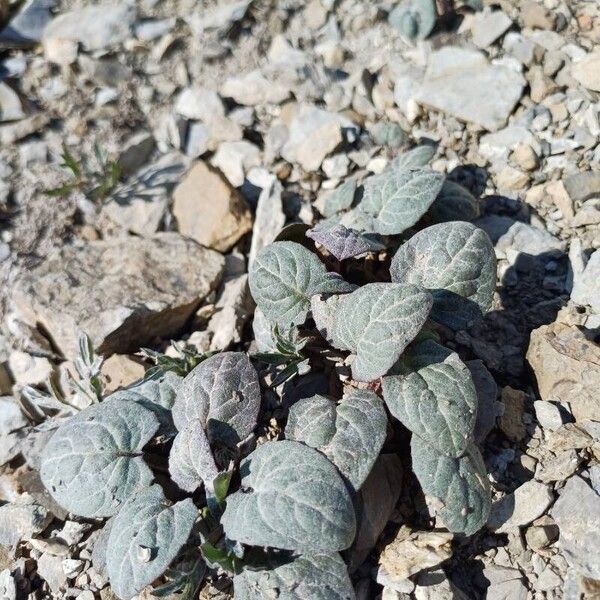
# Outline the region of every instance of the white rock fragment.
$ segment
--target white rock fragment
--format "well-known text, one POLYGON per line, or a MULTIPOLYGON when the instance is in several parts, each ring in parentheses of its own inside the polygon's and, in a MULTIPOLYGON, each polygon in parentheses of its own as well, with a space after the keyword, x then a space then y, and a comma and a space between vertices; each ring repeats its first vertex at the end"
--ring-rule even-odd
POLYGON ((447 46, 431 54, 424 80, 415 96, 416 101, 423 105, 452 115, 461 120, 475 124, 491 131, 496 131, 504 125, 521 97, 526 81, 521 74, 503 65, 490 64, 481 52, 458 47, 447 46))
POLYGON ((220 169, 233 187, 240 187, 244 182, 246 173, 253 167, 260 165, 260 159, 261 153, 259 148, 250 142, 243 140, 238 141, 224 142, 220 146, 210 162, 220 169))
POLYGON ((471 30, 473 43, 480 48, 484 49, 490 46, 510 28, 512 24, 512 20, 501 10, 485 10, 476 14, 471 25, 471 30))
POLYGON ((51 362, 47 358, 43 357, 33 356, 24 352, 15 350, 10 354, 8 363, 11 374, 17 385, 21 386, 30 385, 36 386, 46 382, 54 372, 54 368, 51 362))
POLYGON ((225 117, 225 109, 222 101, 219 96, 214 90, 201 86, 192 86, 184 89, 179 95, 175 104, 175 111, 186 119, 203 121, 205 123, 209 123, 220 117, 225 117))
POLYGON ((264 76, 260 70, 255 70, 247 73, 228 78, 221 87, 220 92, 221 96, 231 98, 237 103, 246 106, 256 106, 264 104, 279 104, 291 96, 289 87, 276 81, 270 81, 264 76))

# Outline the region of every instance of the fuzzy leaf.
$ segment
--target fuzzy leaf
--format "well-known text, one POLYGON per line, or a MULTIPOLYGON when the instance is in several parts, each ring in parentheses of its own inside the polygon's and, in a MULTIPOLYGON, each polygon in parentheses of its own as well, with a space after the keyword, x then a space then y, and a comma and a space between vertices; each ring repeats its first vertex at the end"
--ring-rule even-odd
POLYGON ((184 379, 177 395, 172 412, 175 425, 181 431, 192 421, 198 422, 206 430, 210 443, 222 443, 228 445, 234 445, 248 436, 255 427, 261 400, 260 390, 257 373, 246 355, 240 352, 222 352, 208 358, 192 370, 184 379))
POLYGON ((496 260, 492 243, 484 231, 467 222, 456 221, 434 225, 422 230, 400 247, 392 261, 391 268, 392 281, 410 283, 421 286, 431 291, 434 299, 432 314, 433 319, 451 328, 462 328, 491 307, 496 281, 496 260))
POLYGON ((167 371, 159 377, 145 380, 131 386, 126 390, 135 392, 145 397, 147 401, 170 410, 174 403, 178 391, 181 385, 183 378, 175 373, 167 371))
POLYGON ((338 260, 342 260, 354 257, 369 252, 376 252, 385 249, 385 246, 376 235, 370 234, 364 234, 352 229, 347 228, 340 224, 331 226, 328 222, 325 226, 319 224, 306 233, 307 236, 323 246, 338 260))
POLYGON ((347 479, 354 490, 358 490, 368 475, 383 445, 386 435, 387 419, 383 403, 375 393, 368 390, 355 390, 338 404, 327 398, 319 395, 299 401, 290 410, 285 432, 286 438, 302 442, 323 452, 347 479))
POLYGON ((444 179, 443 175, 434 171, 422 169, 408 170, 400 170, 391 168, 378 175, 372 176, 365 180, 363 196, 359 206, 362 211, 374 217, 374 226, 377 233, 389 235, 401 233, 416 223, 427 211, 437 196, 442 186, 444 179))
POLYGON ((151 483, 153 475, 141 456, 142 449, 159 428, 159 421, 151 411, 132 401, 108 399, 101 403, 90 407, 72 417, 58 428, 42 452, 41 478, 48 491, 60 505, 74 514, 85 517, 107 517, 117 513, 124 501, 151 483))
POLYGON ((192 421, 176 435, 169 456, 169 472, 173 481, 183 490, 190 492, 195 491, 202 482, 208 483, 210 488, 218 472, 206 434, 199 421, 192 421))
POLYGON ((396 6, 390 14, 388 18, 390 24, 399 31, 404 38, 411 42, 420 39, 425 39, 434 28, 437 17, 436 0, 404 0, 406 1, 396 6))
POLYGON ((228 497, 227 506, 221 521, 227 537, 245 544, 278 548, 303 552, 332 552, 345 549, 351 544, 355 534, 355 515, 351 499, 344 483, 333 464, 318 451, 298 442, 286 440, 266 443, 260 446, 241 463, 242 490, 228 497))
POLYGON ((401 170, 416 169, 426 167, 431 161, 437 149, 431 145, 420 145, 394 158, 391 164, 392 169, 401 170))
POLYGON ((375 283, 368 284, 349 294, 331 297, 325 300, 313 298, 313 314, 317 327, 333 346, 342 350, 349 350, 357 355, 352 365, 353 378, 360 381, 371 381, 386 374, 399 357, 407 345, 413 340, 427 319, 432 303, 431 294, 416 286, 390 283, 375 283))
POLYGON ((349 179, 326 195, 323 202, 322 213, 324 217, 330 217, 350 208, 354 200, 357 187, 356 180, 354 179, 349 179))
POLYGON ((439 513, 446 527, 453 532, 459 532, 470 535, 476 532, 487 522, 491 505, 489 484, 484 463, 480 453, 475 445, 470 445, 465 455, 459 458, 452 458, 439 453, 429 442, 422 440, 418 435, 413 435, 411 441, 412 466, 425 494, 437 500, 441 506, 439 513))
POLYGON ((410 354, 406 362, 410 364, 410 368, 406 368, 404 374, 383 377, 383 391, 385 401, 391 413, 403 423, 407 428, 437 449, 442 454, 455 457, 461 456, 473 440, 473 434, 476 417, 477 395, 469 370, 456 354, 430 340, 418 345, 410 354))
POLYGON ((249 281, 251 292, 257 305, 269 321, 285 328, 303 323, 309 313, 311 296, 323 293, 341 293, 349 291, 354 288, 335 273, 328 272, 317 256, 299 244, 292 242, 275 242, 262 250, 257 256, 250 269, 249 281))
POLYGON ((162 489, 157 485, 153 485, 128 501, 115 518, 108 541, 107 554, 107 571, 113 592, 123 600, 128 600, 165 572, 182 547, 187 541, 198 512, 190 498, 172 505, 165 499, 162 489))
POLYGON ((268 352, 274 352, 276 348, 276 342, 273 336, 273 328, 271 324, 260 309, 256 307, 252 324, 253 332, 256 345, 258 351, 263 353, 268 352))
POLYGON ((281 565, 276 563, 262 570, 245 570, 234 578, 234 588, 236 600, 269 600, 276 598, 283 600, 354 600, 356 597, 348 575, 346 566, 340 555, 336 554, 314 554, 298 556, 281 565))
POLYGON ((429 209, 429 214, 435 222, 440 222, 455 221, 459 220, 464 221, 472 221, 480 216, 480 209, 476 198, 464 187, 450 180, 446 180, 443 185, 439 194, 429 209))

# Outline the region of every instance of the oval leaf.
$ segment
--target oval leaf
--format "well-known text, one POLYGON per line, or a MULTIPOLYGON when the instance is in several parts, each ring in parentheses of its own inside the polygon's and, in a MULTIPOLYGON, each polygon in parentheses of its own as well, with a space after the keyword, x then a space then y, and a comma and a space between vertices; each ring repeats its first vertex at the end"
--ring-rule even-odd
POLYGON ((313 299, 313 314, 317 327, 330 343, 340 350, 349 350, 357 355, 352 365, 353 378, 360 381, 371 381, 387 373, 407 346, 419 332, 426 320, 432 305, 432 299, 430 294, 417 286, 391 283, 375 283, 368 284, 349 294, 329 298, 325 300, 317 298, 313 299))
POLYGON ((455 457, 461 456, 472 441, 476 417, 477 401, 477 393, 467 367, 456 354, 430 340, 419 344, 407 359, 411 368, 404 374, 383 377, 383 392, 385 401, 391 413, 404 424, 407 428, 432 445, 442 454, 455 457))
POLYGON ((431 226, 421 231, 400 247, 392 261, 391 268, 392 281, 411 283, 422 286, 432 292, 434 299, 432 314, 433 319, 449 327, 459 329, 464 327, 491 307, 496 281, 496 259, 492 243, 484 231, 467 222, 454 221, 431 226))
POLYGON ((420 145, 394 158, 390 165, 393 169, 400 170, 416 169, 426 167, 431 161, 436 151, 436 147, 431 145, 420 145))
POLYGON ((468 221, 472 221, 480 216, 480 210, 478 202, 471 192, 459 184, 449 180, 445 180, 440 192, 430 208, 429 214, 435 222, 457 221, 455 220, 468 221))
POLYGON ((324 247, 338 260, 342 260, 354 257, 369 252, 377 252, 385 249, 385 246, 375 234, 364 234, 339 224, 335 225, 327 223, 326 226, 318 225, 306 233, 307 236, 324 247))
POLYGON ((114 520, 108 540, 107 553, 107 571, 113 592, 123 600, 128 600, 165 572, 188 539, 198 511, 190 498, 172 505, 165 499, 162 489, 156 484, 140 493, 126 503, 114 520))
POLYGON ((337 553, 335 554, 315 554, 298 556, 283 564, 275 564, 262 570, 244 570, 241 574, 234 576, 234 590, 236 600, 271 600, 276 597, 285 600, 352 600, 356 597, 344 562, 337 553))
POLYGON ((374 217, 374 226, 377 233, 389 235, 401 233, 416 223, 427 211, 437 196, 442 186, 444 179, 443 175, 432 170, 418 169, 405 171, 391 168, 378 175, 372 176, 365 180, 363 197, 359 205, 361 210, 374 217))
POLYGON ((355 390, 338 404, 327 398, 319 395, 299 401, 290 409, 288 421, 285 432, 286 438, 302 442, 323 452, 349 482, 356 492, 367 478, 386 438, 387 418, 383 403, 375 393, 368 390, 355 390))
POLYGON ((234 445, 243 440, 252 432, 256 424, 261 398, 257 373, 247 356, 240 352, 222 352, 206 359, 193 369, 184 379, 177 395, 172 412, 176 427, 181 431, 192 421, 198 422, 206 430, 210 443, 222 443, 226 445, 234 445))
POLYGON ((470 445, 465 455, 459 458, 452 458, 439 453, 429 442, 422 440, 418 435, 413 435, 411 441, 412 466, 425 494, 437 500, 441 507, 439 514, 445 525, 451 531, 471 535, 480 529, 488 520, 491 504, 489 483, 481 454, 474 444, 470 445))
POLYGON ((153 475, 141 456, 142 449, 158 430, 159 422, 153 412, 132 401, 108 399, 77 414, 61 425, 45 447, 42 455, 41 478, 44 484, 56 501, 68 511, 83 517, 107 517, 116 514, 125 500, 152 482, 153 475))
POLYGON ((351 499, 344 483, 333 464, 319 452, 301 443, 286 440, 266 443, 258 448, 241 464, 242 490, 227 498, 227 506, 221 521, 227 537, 245 544, 278 548, 297 551, 332 552, 345 549, 352 543, 355 532, 355 514, 351 499))
POLYGON ((208 483, 210 487, 218 472, 206 433, 198 421, 193 421, 176 435, 169 456, 169 472, 173 481, 183 490, 193 493, 202 482, 208 483))
POLYGON ((269 321, 285 328, 303 323, 306 319, 310 306, 310 297, 317 294, 350 292, 353 287, 335 273, 328 272, 317 256, 296 242, 276 242, 260 251, 250 269, 249 282, 252 295, 257 305, 269 321))

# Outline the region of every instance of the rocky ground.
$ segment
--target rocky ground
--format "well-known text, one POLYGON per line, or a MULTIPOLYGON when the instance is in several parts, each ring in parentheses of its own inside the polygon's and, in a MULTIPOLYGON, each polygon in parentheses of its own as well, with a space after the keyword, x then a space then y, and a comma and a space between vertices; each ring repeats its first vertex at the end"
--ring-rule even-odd
MULTIPOLYGON (((112 599, 113 595, 90 561, 97 530, 93 522, 73 520, 43 490, 35 468, 47 433, 44 422, 57 407, 23 401, 24 386, 42 387, 49 378, 63 383, 77 353, 77 335, 84 330, 105 359, 101 373, 110 391, 141 377, 146 366, 136 352, 142 345, 173 352, 168 340, 181 340, 201 352, 249 345, 253 306, 247 287, 247 262, 288 223, 318 221, 327 192, 349 177, 382 170, 393 156, 419 142, 437 145, 433 166, 480 197, 481 217, 475 222, 492 236, 500 266, 494 310, 451 342, 464 359, 483 362, 496 378, 498 400, 486 407, 489 429, 479 433, 496 500, 488 528, 470 539, 417 528, 419 509, 406 481, 391 518, 398 536, 386 540, 354 574, 358 598, 465 599, 600 599, 600 349, 595 340, 600 330, 600 4, 595 0, 496 0, 477 13, 466 10, 441 21, 429 39, 410 46, 387 21, 392 0, 241 0, 237 1, 141 0, 136 3, 91 4, 80 0, 0 1, 0 465, 0 598, 112 599)), ((228 598, 228 591, 208 584, 200 598, 228 598)))

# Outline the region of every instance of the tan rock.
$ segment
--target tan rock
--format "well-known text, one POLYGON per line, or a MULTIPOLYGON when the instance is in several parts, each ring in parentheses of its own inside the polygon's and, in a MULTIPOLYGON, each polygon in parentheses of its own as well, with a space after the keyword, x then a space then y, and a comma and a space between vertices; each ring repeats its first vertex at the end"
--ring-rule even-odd
POLYGON ((21 276, 14 286, 11 299, 15 309, 23 320, 43 326, 57 346, 67 358, 75 356, 78 348, 77 340, 81 332, 87 333, 100 354, 127 353, 156 338, 172 336, 180 330, 202 301, 219 283, 224 263, 221 255, 171 231, 146 238, 135 237, 63 246, 52 253, 38 266, 21 276))
POLYGON ((570 219, 574 217, 573 201, 571 199, 562 181, 553 181, 545 185, 545 190, 554 204, 561 212, 564 218, 570 219))
POLYGON ((101 372, 105 379, 105 388, 106 392, 110 393, 118 389, 129 386, 143 377, 145 372, 145 368, 141 361, 135 357, 121 354, 114 354, 107 359, 102 365, 101 372))
POLYGON ((577 422, 585 419, 600 420, 600 347, 587 339, 578 328, 560 323, 554 323, 538 328, 532 332, 527 357, 536 377, 539 392, 542 399, 566 402, 570 404, 571 411, 577 422))
POLYGON ((53 365, 47 358, 34 356, 21 351, 13 351, 9 357, 8 363, 9 369, 16 384, 21 385, 38 385, 44 383, 50 378, 54 371, 53 365))
POLYGON ((201 160, 194 165, 174 191, 174 199, 173 212, 177 220, 179 232, 210 248, 223 252, 230 250, 235 243, 252 228, 252 219, 250 211, 244 199, 223 179, 219 173, 213 170, 201 160))
POLYGON ((393 541, 385 547, 379 559, 380 569, 385 572, 385 579, 389 581, 401 581, 414 574, 437 565, 446 560, 452 555, 451 542, 453 538, 453 533, 439 531, 413 531, 406 527, 402 527, 393 541))
POLYGON ((589 90, 600 91, 600 51, 596 51, 589 54, 579 61, 574 64, 571 69, 571 75, 582 85, 589 90))

